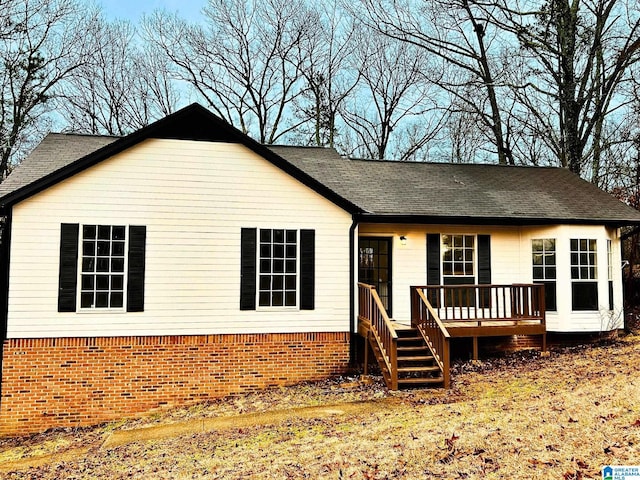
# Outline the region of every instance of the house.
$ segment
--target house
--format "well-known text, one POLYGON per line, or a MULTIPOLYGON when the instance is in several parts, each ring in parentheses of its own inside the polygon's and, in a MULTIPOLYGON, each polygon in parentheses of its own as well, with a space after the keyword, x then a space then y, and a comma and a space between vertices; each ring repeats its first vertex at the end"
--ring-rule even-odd
POLYGON ((87 425, 158 408, 344 373, 353 360, 358 333, 366 338, 394 389, 405 371, 405 382, 446 382, 447 343, 450 336, 541 335, 552 332, 596 332, 621 327, 620 226, 640 224, 640 214, 563 169, 348 160, 331 149, 263 146, 194 104, 124 138, 50 134, 0 186, 0 204, 6 219, 2 242, 2 366, 0 435, 33 432, 56 426, 87 425))

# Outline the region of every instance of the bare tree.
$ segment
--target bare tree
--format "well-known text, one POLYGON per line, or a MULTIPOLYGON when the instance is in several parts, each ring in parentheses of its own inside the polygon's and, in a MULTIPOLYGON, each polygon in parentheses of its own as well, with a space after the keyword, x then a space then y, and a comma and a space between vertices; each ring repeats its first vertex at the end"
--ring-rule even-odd
POLYGON ((354 54, 352 60, 355 69, 359 72, 360 82, 359 88, 345 105, 342 114, 353 136, 350 153, 376 159, 385 159, 390 152, 397 160, 407 160, 413 157, 435 137, 441 125, 436 116, 437 109, 431 102, 428 89, 424 81, 424 74, 428 68, 427 56, 424 51, 406 43, 400 42, 378 35, 364 37, 364 31, 359 42, 360 47, 354 54))
POLYGON ((60 86, 60 95, 57 102, 59 112, 67 123, 69 130, 95 134, 123 135, 148 124, 152 121, 173 111, 178 101, 178 93, 169 76, 162 52, 153 51, 153 44, 141 45, 134 26, 128 21, 108 21, 102 14, 97 14, 90 30, 86 32, 86 40, 91 52, 89 60, 74 71, 60 86))
POLYGON ((514 160, 506 137, 504 121, 498 93, 502 69, 495 61, 498 55, 492 55, 493 51, 500 48, 497 32, 486 20, 486 14, 475 1, 463 0, 435 0, 427 2, 416 2, 412 0, 360 0, 357 6, 352 8, 354 15, 358 15, 368 26, 390 37, 418 46, 430 54, 445 61, 452 70, 452 74, 432 79, 453 97, 467 105, 466 111, 473 111, 490 131, 498 162, 504 164, 513 164, 514 160))
POLYGON ((559 164, 579 174, 583 172, 590 158, 592 180, 598 181, 605 141, 606 121, 617 110, 624 106, 624 98, 619 95, 621 87, 628 79, 627 72, 640 58, 640 16, 638 10, 622 0, 549 0, 541 4, 528 0, 514 1, 487 2, 485 10, 489 22, 506 34, 512 34, 520 46, 519 52, 513 51, 514 58, 520 57, 522 65, 517 78, 512 79, 513 91, 521 105, 527 110, 526 122, 532 133, 546 139, 559 164))
POLYGON ((306 27, 306 13, 300 5, 284 0, 211 0, 204 10, 206 26, 192 25, 176 16, 159 11, 146 19, 147 38, 164 51, 170 60, 175 74, 182 80, 189 83, 217 114, 247 133, 253 132, 262 143, 273 143, 297 128, 302 121, 294 121, 291 113, 292 103, 300 94, 300 70, 291 58, 299 58, 298 50, 306 27))
POLYGON ((296 101, 296 111, 299 118, 304 120, 298 130, 306 133, 305 142, 313 145, 335 147, 338 130, 339 114, 341 107, 357 86, 360 76, 359 72, 351 67, 351 58, 356 48, 355 33, 351 19, 344 10, 339 8, 335 0, 313 6, 308 13, 307 26, 299 51, 301 57, 297 60, 304 83, 301 96, 296 101))
POLYGON ((0 108, 0 180, 4 179, 13 167, 40 136, 40 118, 46 113, 48 101, 54 94, 55 87, 86 61, 86 48, 84 36, 87 29, 87 13, 72 0, 4 0, 0 5, 0 16, 2 20, 0 48, 0 86, 2 97, 0 108))

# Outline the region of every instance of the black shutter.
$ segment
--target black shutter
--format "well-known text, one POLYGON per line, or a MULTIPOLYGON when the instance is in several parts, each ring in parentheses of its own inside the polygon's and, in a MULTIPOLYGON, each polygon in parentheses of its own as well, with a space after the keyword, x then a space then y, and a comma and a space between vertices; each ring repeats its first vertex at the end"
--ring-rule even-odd
POLYGON ((491 260, 490 235, 477 235, 478 249, 478 284, 491 284, 491 260))
MULTIPOLYGON (((477 235, 478 251, 478 279, 477 283, 480 285, 487 285, 491 284, 491 258, 490 235, 477 235)), ((490 300, 491 296, 489 288, 481 290, 480 301, 482 307, 486 308, 490 307, 490 300)))
POLYGON ((240 310, 256 310, 256 256, 257 230, 254 228, 241 228, 241 275, 240 298, 240 310))
POLYGON ((313 310, 315 306, 315 230, 300 230, 300 310, 313 310))
POLYGON ((440 252, 440 234, 427 234, 427 285, 441 285, 440 272, 441 259, 440 252))
POLYGON ((76 312, 78 253, 78 246, 79 224, 61 224, 60 250, 59 279, 58 312, 76 312))
POLYGON ((127 312, 139 312, 144 311, 145 270, 146 229, 146 226, 129 226, 129 233, 128 269, 127 292, 127 312))

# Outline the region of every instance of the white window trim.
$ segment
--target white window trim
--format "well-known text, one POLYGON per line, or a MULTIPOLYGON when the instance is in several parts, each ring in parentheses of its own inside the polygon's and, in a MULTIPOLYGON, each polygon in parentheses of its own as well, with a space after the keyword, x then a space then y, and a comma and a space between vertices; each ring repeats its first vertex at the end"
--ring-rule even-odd
POLYGON ((109 227, 118 226, 124 226, 125 232, 123 286, 123 303, 122 307, 106 307, 102 308, 92 307, 91 308, 81 307, 82 283, 81 285, 82 278, 83 236, 83 227, 93 225, 97 226, 106 225, 106 223, 79 223, 78 236, 78 259, 76 282, 76 313, 85 314, 102 314, 127 313, 128 270, 129 252, 129 245, 130 235, 129 224, 108 224, 109 227))
POLYGON ((444 283, 444 278, 474 277, 474 282, 477 281, 478 267, 477 263, 478 261, 478 245, 477 234, 468 233, 454 234, 444 233, 440 235, 440 245, 441 251, 440 266, 442 274, 442 280, 444 283), (445 262, 444 257, 446 247, 444 241, 444 236, 453 237, 467 237, 469 236, 474 238, 473 253, 473 260, 472 264, 473 272, 471 275, 463 274, 464 275, 448 274, 444 274, 444 266, 445 262))
MULTIPOLYGON (((300 311, 300 284, 301 280, 300 269, 300 228, 285 228, 281 227, 273 228, 267 227, 261 228, 257 228, 256 269, 256 300, 255 298, 256 311, 269 312, 276 312, 281 311, 285 312, 300 311), (294 230, 296 234, 296 304, 288 306, 284 305, 280 306, 260 306, 260 277, 261 273, 260 266, 260 244, 261 246, 260 234, 262 230, 284 230, 285 232, 288 230, 294 230)), ((274 275, 272 271, 270 275, 274 275)))

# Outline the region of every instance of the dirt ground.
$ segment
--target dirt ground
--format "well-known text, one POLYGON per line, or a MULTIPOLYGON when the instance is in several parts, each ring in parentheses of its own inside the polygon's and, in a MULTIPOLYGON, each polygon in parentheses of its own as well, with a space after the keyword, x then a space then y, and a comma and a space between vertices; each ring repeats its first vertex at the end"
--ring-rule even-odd
POLYGON ((52 431, 30 437, 0 439, 0 477, 12 479, 197 479, 234 479, 238 478, 281 479, 325 478, 334 479, 414 479, 433 478, 456 479, 491 478, 530 479, 600 479, 603 465, 640 465, 640 336, 633 335, 602 345, 568 348, 552 352, 548 358, 541 358, 537 352, 522 352, 477 363, 455 363, 452 388, 389 392, 376 377, 366 383, 357 378, 341 378, 254 393, 85 429, 52 431))

